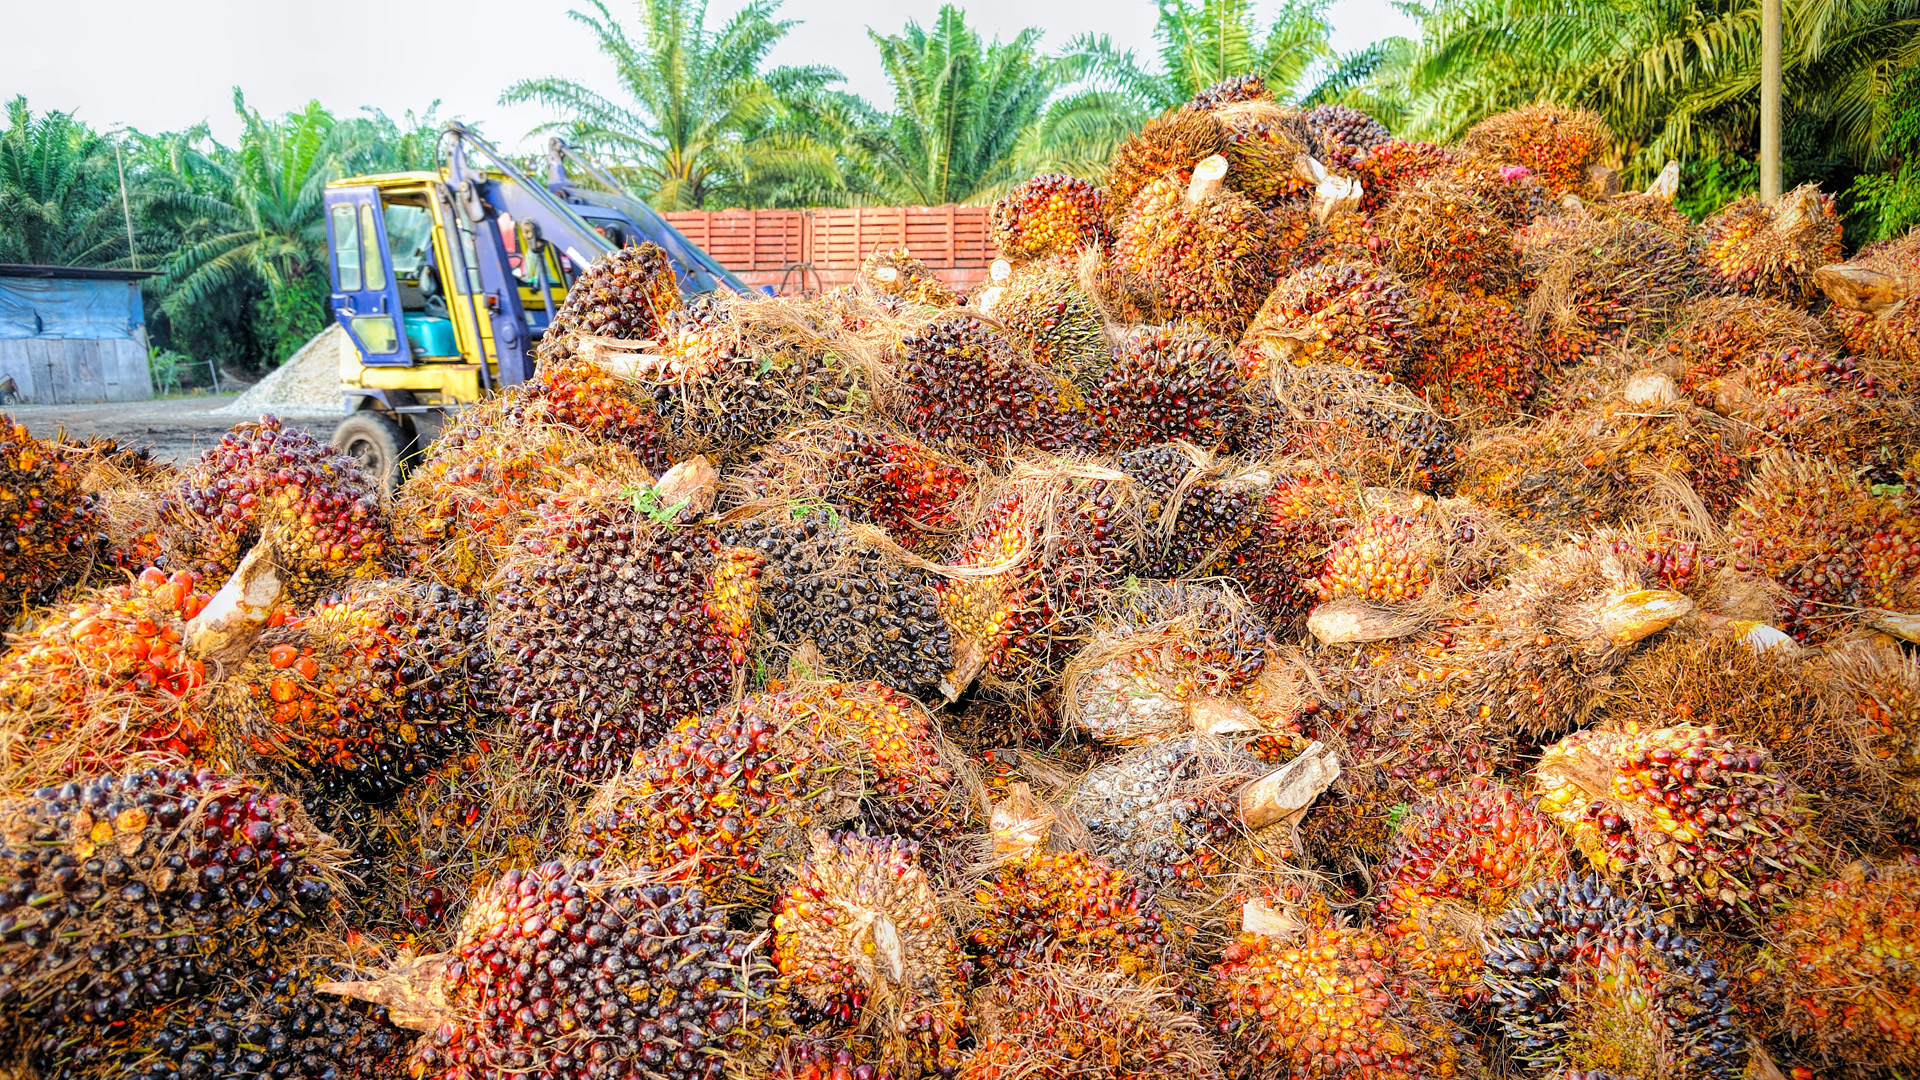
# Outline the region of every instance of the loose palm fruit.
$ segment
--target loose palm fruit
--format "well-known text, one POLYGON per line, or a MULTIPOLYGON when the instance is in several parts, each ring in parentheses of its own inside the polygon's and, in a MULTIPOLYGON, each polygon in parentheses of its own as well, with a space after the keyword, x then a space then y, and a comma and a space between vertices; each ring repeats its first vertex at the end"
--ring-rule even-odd
POLYGON ((1769 205, 1750 195, 1733 202, 1702 224, 1697 256, 1708 288, 1718 292, 1771 299, 1805 307, 1819 294, 1812 277, 1819 267, 1842 261, 1841 221, 1834 209, 1833 196, 1820 194, 1816 184, 1805 184, 1769 205))
POLYGON ((1090 446, 1094 439, 1080 395, 1071 384, 1021 354, 1013 342, 972 315, 960 314, 926 325, 904 342, 902 418, 911 432, 928 442, 979 455, 991 455, 1022 446, 1060 452, 1090 446))
POLYGON ((493 684, 483 606, 445 586, 390 580, 357 585, 324 601, 309 613, 289 618, 278 612, 246 657, 228 672, 198 709, 214 737, 223 740, 239 761, 252 757, 313 780, 332 799, 348 796, 376 802, 392 797, 459 747, 472 727, 489 711, 493 684))
POLYGON ((959 1075, 969 1080, 1222 1080, 1218 1052, 1198 1018, 1182 1008, 1174 991, 1158 981, 1143 981, 1099 967, 1047 965, 1003 974, 973 998, 978 1044, 959 1075))
POLYGON ((1265 380, 1249 386, 1255 412, 1240 443, 1243 454, 1304 456, 1352 477, 1359 484, 1428 489, 1449 480, 1462 453, 1449 426, 1428 403, 1389 376, 1337 364, 1318 363, 1301 366, 1286 364, 1271 366, 1265 380))
POLYGON ((1646 904, 1617 896, 1598 878, 1589 873, 1539 884, 1523 892, 1485 932, 1486 981, 1492 1009, 1519 1060, 1540 1069, 1602 1070, 1620 1075, 1677 1080, 1733 1080, 1746 1074, 1747 1040, 1724 978, 1703 955, 1697 942, 1656 921, 1646 904))
POLYGON ((1599 115, 1588 110, 1538 103, 1496 114, 1470 127, 1461 145, 1464 152, 1494 167, 1522 165, 1543 180, 1554 197, 1588 191, 1590 180, 1588 170, 1613 151, 1613 135, 1599 115))
POLYGON ((1178 175, 1178 182, 1184 184, 1196 163, 1222 152, 1226 145, 1224 127, 1207 111, 1183 110, 1145 123, 1139 132, 1117 144, 1109 168, 1105 188, 1105 209, 1116 228, 1125 217, 1141 189, 1171 172, 1178 175))
POLYGON ((1521 311, 1508 301, 1469 290, 1452 289, 1442 285, 1426 285, 1413 291, 1411 305, 1416 343, 1408 369, 1409 386, 1430 398, 1441 415, 1485 427, 1514 421, 1540 388, 1546 360, 1521 311))
POLYGON ((582 1075, 718 1080, 759 1054, 772 1017, 775 976, 754 936, 727 928, 724 911, 708 907, 700 891, 626 882, 592 861, 509 871, 474 900, 465 917, 459 941, 443 960, 444 967, 422 1021, 429 1026, 414 1047, 407 1074, 415 1080, 500 1080, 515 1077, 561 1080, 582 1075))
POLYGON ((1286 941, 1246 932, 1227 945, 1221 962, 1212 969, 1218 997, 1212 1013, 1239 1076, 1247 1080, 1277 1077, 1308 1080, 1354 1077, 1363 1080, 1408 1080, 1455 1077, 1463 1067, 1445 1024, 1429 1014, 1419 988, 1395 965, 1391 943, 1370 928, 1314 927, 1297 940, 1286 941))
POLYGON ((103 1040, 97 1033, 69 1038, 53 1032, 39 1039, 31 1056, 38 1075, 50 1080, 193 1080, 240 1080, 247 1077, 271 1077, 277 1080, 384 1080, 402 1073, 411 1035, 390 1022, 386 1007, 342 999, 315 988, 334 975, 331 963, 276 964, 223 983, 217 992, 133 1020, 103 1040))
POLYGON ((1788 904, 1770 928, 1758 962, 1783 1004, 1786 1031, 1833 1061, 1909 1069, 1920 1066, 1920 865, 1909 861, 1876 868, 1856 863, 1788 904))
POLYGON ((1190 450, 1169 443, 1130 451, 1117 458, 1116 467, 1134 480, 1143 526, 1141 549, 1132 566, 1139 577, 1165 579, 1214 574, 1224 569, 1234 549, 1253 533, 1261 501, 1272 484, 1272 474, 1256 465, 1235 469, 1227 461, 1197 460, 1190 450))
POLYGON ((1091 962, 1137 977, 1176 974, 1184 965, 1185 935, 1159 908, 1151 892, 1123 870, 1116 869, 1080 850, 1053 852, 1030 850, 1011 858, 996 874, 976 888, 974 897, 981 923, 968 938, 973 969, 983 974, 1037 966, 1044 961, 1091 962))
POLYGON ((46 788, 0 801, 0 1024, 40 1023, 79 1039, 172 1000, 202 994, 219 978, 261 962, 275 945, 323 913, 337 881, 338 847, 313 829, 295 801, 242 779, 214 773, 153 769, 46 788))
POLYGON ((1824 639, 1844 630, 1853 610, 1863 607, 1905 612, 1920 609, 1920 518, 1898 499, 1875 495, 1866 485, 1832 462, 1789 455, 1771 455, 1761 460, 1742 499, 1729 519, 1733 570, 1770 578, 1786 591, 1778 603, 1779 627, 1803 642, 1824 639))
POLYGON ((991 224, 994 244, 1002 254, 1018 258, 1039 258, 1070 253, 1088 244, 1099 245, 1105 241, 1106 219, 1099 189, 1087 181, 1059 174, 1042 174, 1022 183, 992 205, 991 224))
POLYGON ((1302 117, 1317 151, 1316 156, 1327 165, 1342 169, 1353 169, 1368 158, 1375 149, 1392 141, 1392 136, 1380 123, 1360 110, 1337 104, 1322 104, 1307 110, 1302 117))
POLYGON ((991 316, 1002 324, 1013 341, 1024 345, 1038 362, 1085 393, 1093 393, 1113 356, 1102 308, 1103 301, 1083 283, 1077 260, 1058 258, 1023 265, 1008 277, 992 306, 991 316))
POLYGON ((1401 820, 1375 878, 1379 881, 1374 924, 1393 942, 1402 962, 1425 977, 1442 995, 1472 1001, 1485 994, 1481 956, 1470 930, 1482 920, 1498 917, 1521 890, 1542 881, 1563 879, 1571 868, 1569 851, 1558 827, 1535 808, 1533 801, 1498 783, 1443 790, 1416 806, 1401 820))
POLYGON ((931 307, 948 307, 959 303, 959 296, 922 261, 913 257, 904 247, 887 250, 876 250, 863 261, 859 276, 860 286, 873 293, 931 307))
POLYGON ((819 654, 820 674, 856 680, 874 680, 916 697, 932 698, 954 662, 951 633, 939 612, 939 579, 922 569, 890 564, 882 552, 823 514, 797 510, 724 527, 721 538, 727 547, 759 552, 765 560, 760 572, 759 606, 763 647, 789 652, 811 646, 819 654))
POLYGON ((1652 340, 1664 330, 1690 289, 1692 274, 1685 238, 1629 217, 1580 214, 1541 218, 1515 234, 1523 272, 1536 283, 1529 304, 1529 317, 1542 334, 1542 346, 1565 364, 1612 345, 1652 340))
POLYGON ((186 655, 181 643, 184 626, 209 602, 192 573, 145 569, 128 584, 97 589, 66 607, 49 612, 33 629, 14 638, 0 664, 0 767, 14 778, 13 787, 46 782, 58 776, 120 770, 136 751, 160 751, 190 759, 204 749, 205 735, 185 706, 206 682, 205 664, 186 655))
POLYGON ((1402 372, 1411 354, 1413 332, 1409 293, 1391 273, 1375 267, 1351 263, 1322 263, 1305 268, 1282 280, 1266 298, 1240 342, 1236 354, 1246 375, 1252 378, 1264 377, 1270 365, 1327 363, 1392 374, 1402 372))
POLYGON ((1561 823, 1591 863, 1639 892, 1677 906, 1692 919, 1753 920, 1789 897, 1801 881, 1809 813, 1803 797, 1765 750, 1739 743, 1712 728, 1687 725, 1647 730, 1577 732, 1544 751, 1537 769, 1541 808, 1561 823))
POLYGON ((505 398, 496 398, 466 413, 431 444, 424 458, 410 469, 394 499, 396 539, 410 557, 412 573, 473 593, 492 577, 500 557, 543 500, 581 474, 616 476, 643 483, 649 473, 639 459, 618 445, 597 445, 562 425, 531 422, 509 416, 505 398))
POLYGON ((1246 409, 1236 366, 1218 340, 1201 327, 1184 322, 1158 326, 1131 328, 1113 347, 1112 360, 1100 384, 1093 408, 1105 438, 1114 446, 1131 447, 1171 440, 1185 441, 1205 449, 1223 448, 1243 421, 1246 409))
POLYGON ((667 314, 681 307, 681 291, 673 266, 664 250, 649 241, 607 254, 586 269, 568 292, 543 342, 560 343, 570 333, 631 340, 655 339, 667 314))
POLYGON ((1449 150, 1431 143, 1392 140, 1375 146, 1352 167, 1363 186, 1361 209, 1367 214, 1376 214, 1387 207, 1402 188, 1414 181, 1431 174, 1451 172, 1459 162, 1449 150))
POLYGON ((886 1050, 883 1068, 904 1079, 954 1075, 962 1062, 958 1043, 967 1030, 958 945, 916 860, 919 846, 909 841, 817 832, 796 884, 777 901, 773 921, 775 963, 796 997, 827 1028, 853 1029, 878 1036, 886 1050))
POLYGON ((1116 262, 1123 268, 1154 283, 1167 307, 1179 318, 1196 322, 1225 340, 1237 339, 1274 281, 1277 269, 1271 254, 1268 219, 1257 205, 1236 191, 1224 187, 1191 202, 1186 182, 1170 175, 1149 182, 1138 192, 1117 232, 1116 262))
POLYGON ((1388 263, 1403 279, 1424 283, 1444 283, 1454 287, 1478 287, 1491 293, 1504 293, 1518 281, 1518 265, 1511 241, 1512 226, 1495 203, 1484 197, 1479 185, 1450 173, 1436 172, 1408 182, 1375 217, 1375 225, 1386 246, 1388 263))
POLYGON ((942 581, 939 609, 956 638, 956 671, 962 678, 949 689, 955 695, 980 669, 1007 678, 1032 679, 1058 667, 1078 646, 1091 625, 1099 592, 1115 583, 1125 568, 1136 524, 1130 513, 1128 484, 1124 475, 1101 469, 1055 463, 1018 472, 988 499, 949 565, 973 572, 942 581))
POLYGON ((603 786, 572 828, 568 848, 580 856, 650 868, 660 881, 699 886, 714 898, 766 897, 777 883, 769 880, 782 854, 795 855, 809 829, 853 824, 934 840, 954 830, 953 775, 942 762, 928 713, 916 703, 880 686, 831 683, 755 695, 709 716, 686 721, 603 786))
POLYGON ((281 575, 292 602, 310 602, 349 580, 382 577, 393 545, 378 483, 364 474, 358 463, 299 429, 286 429, 276 417, 237 425, 180 478, 162 502, 163 521, 183 535, 181 543, 195 571, 223 579, 237 568, 243 556, 262 538, 272 538, 281 575))
POLYGON ((34 438, 23 425, 0 413, 0 621, 11 621, 24 607, 51 601, 63 590, 82 581, 90 568, 108 555, 108 539, 103 531, 107 523, 96 501, 83 490, 73 459, 56 444, 34 438))
POLYGON ((605 776, 675 723, 723 704, 733 697, 747 657, 759 554, 721 548, 713 534, 677 523, 678 508, 656 504, 654 488, 632 489, 597 481, 556 494, 517 536, 493 583, 488 629, 500 671, 501 709, 532 742, 531 753, 588 782, 605 776))

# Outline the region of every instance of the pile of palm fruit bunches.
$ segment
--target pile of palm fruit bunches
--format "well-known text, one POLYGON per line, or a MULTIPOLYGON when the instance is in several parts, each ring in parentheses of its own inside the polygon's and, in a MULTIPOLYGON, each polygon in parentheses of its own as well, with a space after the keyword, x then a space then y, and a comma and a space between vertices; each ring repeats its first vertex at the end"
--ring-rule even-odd
POLYGON ((1832 199, 1809 187, 1692 222, 1673 208, 1677 170, 1623 194, 1611 135, 1591 113, 1538 105, 1490 117, 1452 147, 1400 141, 1350 108, 1289 109, 1244 77, 1219 84, 1121 144, 1103 186, 1052 174, 1016 186, 991 213, 1003 265, 965 297, 905 251, 875 252, 855 283, 812 298, 681 297, 659 248, 623 249, 584 273, 540 346, 536 377, 461 415, 392 492, 308 434, 263 417, 178 470, 125 447, 0 430, 0 598, 10 623, 0 685, 0 1073, 34 1078, 408 1080, 966 1080, 1901 1077, 1920 1059, 1920 308, 1920 235, 1843 257, 1832 199))

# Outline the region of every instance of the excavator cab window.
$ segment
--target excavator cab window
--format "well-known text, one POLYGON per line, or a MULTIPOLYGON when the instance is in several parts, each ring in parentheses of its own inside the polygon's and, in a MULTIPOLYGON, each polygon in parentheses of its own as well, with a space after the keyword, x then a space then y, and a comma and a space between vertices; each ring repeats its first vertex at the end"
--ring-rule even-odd
POLYGON ((396 282, 399 288, 404 329, 414 357, 450 359, 460 357, 454 325, 450 319, 444 294, 447 280, 439 267, 433 243, 433 216, 424 194, 408 193, 387 194, 383 199, 383 212, 396 282))

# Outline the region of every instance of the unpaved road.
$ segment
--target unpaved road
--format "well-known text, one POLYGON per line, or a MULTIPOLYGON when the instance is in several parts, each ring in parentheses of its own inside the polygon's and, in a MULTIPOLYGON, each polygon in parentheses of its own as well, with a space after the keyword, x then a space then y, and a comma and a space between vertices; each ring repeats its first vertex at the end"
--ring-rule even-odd
MULTIPOLYGON (((154 401, 72 405, 10 405, 1 410, 26 426, 34 436, 50 437, 63 428, 71 437, 102 436, 130 445, 151 447, 156 456, 183 465, 191 462, 237 422, 236 418, 211 415, 211 411, 231 403, 237 395, 224 395, 154 401)), ((304 428, 324 442, 331 434, 333 419, 286 421, 286 426, 304 428)))

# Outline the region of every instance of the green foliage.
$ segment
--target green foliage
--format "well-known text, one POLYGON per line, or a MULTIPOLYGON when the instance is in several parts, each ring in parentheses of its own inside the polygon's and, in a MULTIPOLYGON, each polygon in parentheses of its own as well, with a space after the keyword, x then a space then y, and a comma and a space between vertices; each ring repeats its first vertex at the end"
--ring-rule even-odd
POLYGON ((1882 172, 1859 176, 1848 193, 1864 240, 1895 239, 1920 224, 1920 69, 1910 68, 1900 76, 1893 91, 1878 105, 1887 115, 1884 151, 1889 166, 1882 172))
POLYGON ((67 113, 48 112, 34 118, 24 97, 16 97, 7 104, 5 130, 0 133, 0 262, 82 266, 108 265, 127 257, 127 240, 113 143, 67 113))
POLYGON ((1759 172, 1756 160, 1727 156, 1688 161, 1682 165, 1680 191, 1675 203, 1677 208, 1696 220, 1703 220, 1730 202, 1757 191, 1759 172))
POLYGON ((157 347, 150 347, 148 361, 151 384, 155 393, 164 395, 178 392, 181 386, 181 368, 189 361, 179 353, 157 347))
POLYGON ((819 66, 763 69, 765 57, 795 23, 773 18, 779 0, 752 0, 722 26, 709 28, 705 0, 640 0, 637 39, 600 0, 592 0, 592 12, 570 11, 570 17, 592 30, 602 53, 611 61, 625 97, 608 98, 573 80, 557 77, 525 80, 509 88, 500 98, 504 104, 535 103, 551 109, 559 118, 535 130, 564 136, 572 145, 605 157, 613 174, 664 210, 747 204, 783 184, 832 186, 836 162, 834 151, 788 117, 789 105, 808 106, 841 76, 835 69, 819 66))

